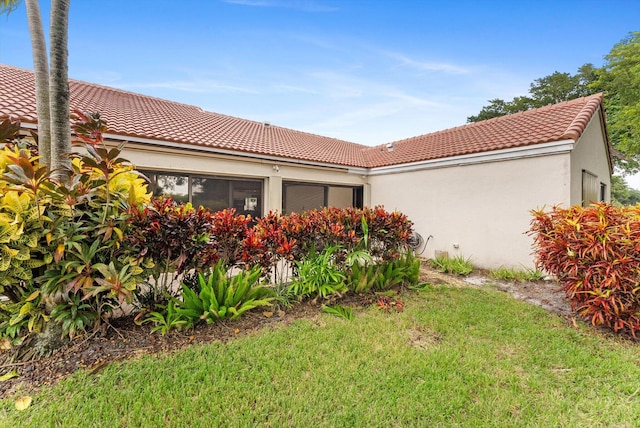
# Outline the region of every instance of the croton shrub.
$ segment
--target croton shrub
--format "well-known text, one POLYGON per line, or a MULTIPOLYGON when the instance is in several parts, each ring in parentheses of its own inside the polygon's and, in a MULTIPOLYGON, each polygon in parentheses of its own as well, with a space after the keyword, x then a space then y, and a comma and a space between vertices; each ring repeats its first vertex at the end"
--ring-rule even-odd
POLYGON ((146 183, 126 161, 120 158, 120 148, 108 148, 101 144, 101 122, 98 116, 81 116, 76 119, 82 126, 75 133, 87 143, 85 154, 73 154, 68 180, 56 180, 47 168, 39 163, 36 148, 17 138, 18 124, 5 119, 0 127, 5 145, 0 152, 0 292, 10 299, 0 305, 0 334, 14 338, 25 334, 25 330, 39 332, 51 318, 63 326, 64 333, 70 335, 91 325, 99 325, 113 309, 125 301, 131 301, 133 289, 149 276, 154 261, 127 245, 126 237, 130 231, 129 210, 131 206, 147 203, 150 199, 146 183))
POLYGON ((285 215, 272 212, 257 220, 254 236, 264 241, 267 251, 274 253, 274 258, 283 258, 287 260, 301 260, 312 250, 321 252, 324 248, 338 246, 342 254, 336 257, 344 262, 345 255, 352 251, 367 238, 367 249, 373 257, 382 260, 392 260, 407 249, 412 230, 413 223, 403 213, 386 211, 381 205, 373 208, 326 208, 285 215), (363 225, 368 225, 367 230, 363 230, 363 225))
POLYGON ((538 266, 557 277, 564 289, 573 309, 595 326, 606 326, 617 332, 626 332, 635 336, 640 330, 640 206, 620 207, 602 203, 585 207, 573 206, 569 208, 554 207, 548 211, 540 210, 534 211, 530 233, 534 238, 534 247, 538 266))

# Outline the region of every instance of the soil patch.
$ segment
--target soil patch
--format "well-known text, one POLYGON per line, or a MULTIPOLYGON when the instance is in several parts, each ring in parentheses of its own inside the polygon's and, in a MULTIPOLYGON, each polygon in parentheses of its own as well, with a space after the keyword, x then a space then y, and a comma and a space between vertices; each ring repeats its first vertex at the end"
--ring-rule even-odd
MULTIPOLYGON (((113 320, 111 326, 102 333, 78 337, 67 347, 60 349, 50 356, 34 361, 15 363, 10 362, 10 351, 0 351, 0 375, 13 371, 20 375, 12 379, 0 382, 0 398, 21 394, 32 393, 39 388, 55 384, 63 377, 80 369, 85 369, 94 375, 111 362, 133 358, 147 354, 173 352, 186 346, 220 341, 225 342, 236 337, 250 334, 267 327, 285 326, 298 319, 315 319, 322 311, 318 302, 305 302, 274 313, 257 311, 248 313, 234 322, 220 322, 183 332, 172 331, 163 336, 158 333, 151 333, 152 325, 136 326, 130 316, 113 320)), ((481 287, 496 284, 499 290, 510 293, 516 298, 535 304, 569 319, 571 315, 570 307, 560 287, 554 281, 543 281, 532 283, 510 283, 491 280, 483 273, 476 273, 466 278, 440 273, 423 264, 419 281, 436 285, 481 287)), ((339 304, 355 307, 371 305, 376 300, 371 296, 344 296, 339 304)), ((419 347, 433 346, 438 340, 425 332, 416 332, 409 340, 419 347)))

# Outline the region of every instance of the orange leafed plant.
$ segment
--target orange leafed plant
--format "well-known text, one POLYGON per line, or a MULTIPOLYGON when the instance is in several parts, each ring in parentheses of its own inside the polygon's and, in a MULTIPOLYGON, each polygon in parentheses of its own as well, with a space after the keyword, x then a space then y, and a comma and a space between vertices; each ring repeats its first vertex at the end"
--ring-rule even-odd
POLYGON ((595 326, 606 326, 617 332, 630 333, 635 337, 640 328, 640 206, 619 207, 602 203, 583 208, 578 206, 567 208, 554 207, 549 211, 540 210, 532 211, 534 217, 529 234, 533 236, 537 266, 556 276, 563 287, 573 309, 595 326))

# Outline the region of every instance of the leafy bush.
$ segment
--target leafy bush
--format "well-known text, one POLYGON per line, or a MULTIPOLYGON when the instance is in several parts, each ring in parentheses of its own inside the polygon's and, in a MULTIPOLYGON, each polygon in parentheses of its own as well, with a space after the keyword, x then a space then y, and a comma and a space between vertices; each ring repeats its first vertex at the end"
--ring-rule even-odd
POLYGON ((147 287, 140 288, 137 293, 137 300, 140 306, 151 309, 157 304, 162 305, 166 303, 166 296, 169 292, 170 284, 192 270, 200 273, 216 260, 217 256, 213 242, 214 216, 207 209, 200 207, 196 209, 189 204, 178 204, 170 198, 159 197, 153 199, 149 205, 132 207, 129 220, 130 232, 127 237, 127 245, 153 262, 154 268, 149 271, 152 281, 147 283, 147 287))
POLYGON ((409 286, 417 284, 419 278, 420 262, 411 251, 393 260, 378 263, 364 262, 361 260, 369 260, 360 254, 359 258, 360 262, 353 263, 351 255, 359 253, 351 253, 347 258, 347 277, 346 282, 350 291, 358 293, 367 292, 371 290, 385 290, 397 285, 403 284, 409 286))
POLYGON ((165 307, 165 310, 159 311, 151 311, 142 322, 152 322, 156 325, 150 330, 153 332, 160 331, 163 336, 170 330, 174 329, 179 330, 183 328, 187 328, 193 325, 193 322, 180 313, 178 311, 176 307, 177 303, 173 300, 170 300, 165 307))
MULTIPOLYGON (((340 209, 336 208, 327 208, 283 215, 276 213, 270 213, 256 221, 256 225, 247 234, 243 242, 243 263, 247 265, 259 264, 265 268, 265 272, 273 272, 280 262, 280 267, 288 266, 290 271, 297 270, 296 264, 305 258, 313 250, 320 254, 327 248, 333 248, 332 260, 334 264, 344 268, 347 255, 358 249, 366 251, 377 261, 392 260, 409 249, 408 241, 411 235, 412 223, 402 213, 385 211, 383 207, 361 209, 351 208, 340 209)), ((275 275, 274 282, 286 276, 282 274, 275 275)))
POLYGON ((451 258, 447 256, 439 256, 429 261, 431 266, 441 272, 465 276, 469 275, 473 270, 473 266, 469 258, 466 258, 462 256, 458 256, 451 258))
POLYGON ((313 249, 307 258, 296 262, 297 272, 297 277, 294 278, 290 288, 295 295, 327 298, 330 295, 343 292, 347 290, 345 282, 346 277, 340 270, 334 261, 334 254, 338 247, 327 247, 322 252, 318 253, 313 249))
POLYGON ((79 331, 85 331, 87 327, 92 326, 99 314, 92 308, 90 304, 83 301, 81 293, 69 294, 67 299, 62 303, 57 305, 51 312, 51 319, 60 324, 62 328, 62 334, 73 338, 79 331))
MULTIPOLYGON (((73 305, 78 293, 97 315, 83 320, 100 322, 113 307, 126 300, 130 300, 136 284, 148 276, 149 259, 126 245, 125 237, 129 230, 127 220, 129 207, 147 202, 149 198, 144 181, 125 160, 119 157, 121 148, 109 148, 97 145, 102 138, 99 115, 78 117, 84 128, 75 128, 78 136, 84 140, 86 130, 94 129, 92 144, 87 144, 85 155, 72 154, 70 177, 65 183, 56 181, 45 167, 39 164, 36 154, 25 145, 16 144, 16 138, 9 138, 10 142, 0 152, 0 292, 11 300, 20 317, 18 322, 13 314, 8 322, 0 321, 0 331, 9 331, 4 327, 14 327, 26 321, 23 332, 39 331, 56 305, 73 305)), ((73 334, 81 322, 76 316, 73 323, 67 322, 68 333, 73 334)))
POLYGON ((530 233, 534 238, 534 248, 538 267, 556 276, 563 287, 573 309, 595 326, 607 326, 617 332, 627 332, 635 336, 640 329, 640 288, 637 283, 640 266, 640 206, 617 207, 606 204, 595 204, 585 208, 574 206, 567 209, 556 207, 547 212, 540 210, 534 211, 530 233))
POLYGON ((272 292, 267 288, 259 284, 261 273, 260 268, 244 271, 230 277, 227 276, 226 268, 222 262, 218 262, 207 274, 198 274, 198 279, 200 291, 197 293, 183 283, 182 290, 182 301, 176 301, 176 312, 192 325, 202 321, 209 323, 226 318, 231 319, 237 318, 247 311, 260 306, 269 305, 273 299, 272 292))

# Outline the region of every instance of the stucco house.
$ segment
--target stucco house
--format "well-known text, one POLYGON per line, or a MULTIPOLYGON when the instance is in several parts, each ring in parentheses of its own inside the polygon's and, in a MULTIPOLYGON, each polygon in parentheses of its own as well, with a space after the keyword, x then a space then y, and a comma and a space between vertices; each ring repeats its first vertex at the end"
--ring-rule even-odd
MULTIPOLYGON (((71 108, 87 112, 99 111, 108 122, 110 143, 127 142, 123 155, 151 178, 153 190, 214 209, 232 207, 241 213, 259 216, 271 210, 290 212, 327 206, 339 207, 384 205, 386 209, 403 211, 415 224, 415 230, 429 240, 423 255, 431 258, 436 251, 471 257, 475 265, 486 268, 532 266, 531 239, 524 234, 529 225, 531 209, 558 204, 567 205, 609 200, 612 166, 600 94, 524 112, 373 147, 205 111, 197 107, 70 79, 71 108)), ((33 72, 0 64, 0 117, 9 116, 20 119, 25 129, 35 129, 37 124, 33 72)))

